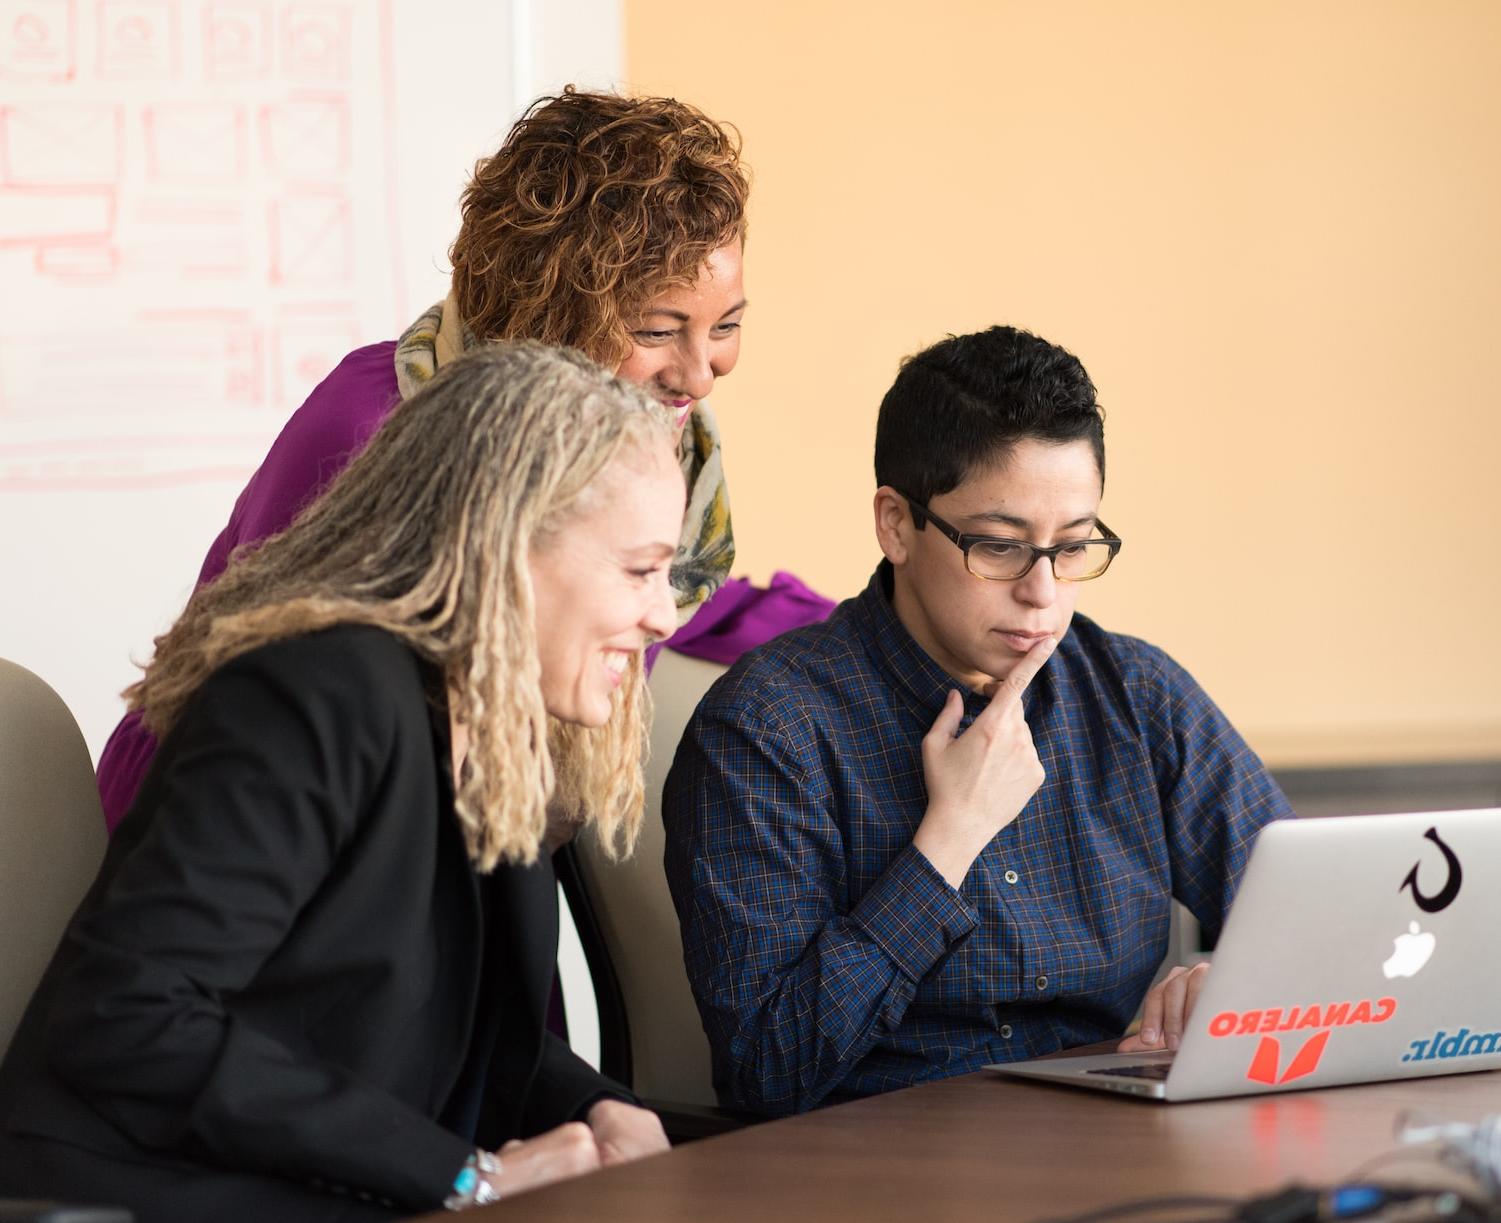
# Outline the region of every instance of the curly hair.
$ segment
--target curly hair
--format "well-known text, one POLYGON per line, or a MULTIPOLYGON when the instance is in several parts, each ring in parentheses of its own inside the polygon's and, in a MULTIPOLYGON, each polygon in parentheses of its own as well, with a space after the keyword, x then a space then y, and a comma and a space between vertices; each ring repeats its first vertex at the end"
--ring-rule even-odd
POLYGON ((548 717, 543 701, 529 555, 580 510, 602 472, 629 447, 671 446, 672 429, 662 406, 575 352, 524 343, 492 346, 454 362, 394 412, 368 445, 283 534, 236 552, 227 571, 194 594, 178 621, 156 640, 155 657, 125 695, 159 739, 166 735, 206 678, 230 660, 263 644, 342 624, 374 625, 398 637, 447 676, 452 715, 469 729, 469 748, 456 789, 456 808, 470 857, 486 873, 502 860, 532 863, 545 834, 549 799, 586 814, 610 857, 633 848, 642 812, 644 726, 650 710, 639 653, 613 696, 614 710, 602 728, 566 725, 548 717))
POLYGON ((629 322, 665 286, 693 283, 711 252, 744 236, 749 177, 740 162, 740 138, 734 128, 713 121, 692 106, 669 98, 627 98, 612 94, 577 91, 570 85, 561 95, 539 98, 513 127, 498 153, 479 162, 461 201, 462 226, 449 252, 459 315, 479 340, 528 338, 575 347, 613 369, 630 353, 629 322))

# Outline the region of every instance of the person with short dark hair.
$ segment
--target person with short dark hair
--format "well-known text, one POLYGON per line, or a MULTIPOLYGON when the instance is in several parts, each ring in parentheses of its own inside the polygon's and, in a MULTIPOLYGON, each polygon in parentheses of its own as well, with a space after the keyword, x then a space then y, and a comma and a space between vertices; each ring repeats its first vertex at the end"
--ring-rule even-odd
POLYGON ((1148 990, 1166 950, 1172 900, 1180 900, 1215 938, 1259 828, 1292 812, 1260 761, 1188 673, 1155 645, 1107 631, 1073 610, 1084 582, 1104 576, 1123 545, 1099 515, 1105 469, 1102 416, 1092 382, 1074 354, 1019 329, 999 327, 943 341, 907 360, 881 406, 877 428, 875 528, 884 557, 864 593, 841 604, 826 623, 790 632, 746 656, 711 688, 690 723, 666 783, 667 872, 682 926, 686 965, 711 1046, 716 1088, 727 1104, 783 1114, 1122 1035, 1141 1004, 1143 1028, 1121 1048, 1175 1048, 1205 970, 1177 968, 1148 990))

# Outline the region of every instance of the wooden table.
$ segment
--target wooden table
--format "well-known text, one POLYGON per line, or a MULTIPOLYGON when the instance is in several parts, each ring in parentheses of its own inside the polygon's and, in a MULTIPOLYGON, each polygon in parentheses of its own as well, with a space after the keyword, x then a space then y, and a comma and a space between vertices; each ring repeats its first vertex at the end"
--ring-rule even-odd
MULTIPOLYGON (((950 1220, 1036 1220, 1068 1215, 1129 1199, 1166 1194, 1253 1194, 1273 1191, 1291 1180, 1327 1186, 1394 1146, 1394 1122, 1407 1109, 1435 1119, 1472 1121, 1501 1109, 1501 1071, 1234 1099, 1169 1105, 977 1073, 769 1123, 676 1149, 672 1153, 546 1188, 474 1213, 475 1219, 689 1223, 793 1223, 850 1219, 868 1223, 939 1223, 950 1220)), ((1411 1181, 1422 1177, 1424 1164, 1397 1163, 1389 1175, 1411 1181)))

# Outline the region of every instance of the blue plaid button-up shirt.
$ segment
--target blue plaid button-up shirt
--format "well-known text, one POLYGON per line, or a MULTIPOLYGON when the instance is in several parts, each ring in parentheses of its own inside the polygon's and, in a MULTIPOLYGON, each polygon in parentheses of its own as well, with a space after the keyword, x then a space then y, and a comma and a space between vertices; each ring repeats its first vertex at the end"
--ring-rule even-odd
MULTIPOLYGON (((1115 1036, 1124 1031, 1165 953, 1172 897, 1187 905, 1212 937, 1218 933, 1258 829, 1292 811, 1258 759, 1195 681, 1161 650, 1078 617, 1026 694, 1023 707, 1048 779, 1015 821, 990 842, 956 892, 910 842, 927 807, 919 745, 955 684, 913 640, 889 607, 882 567, 863 594, 840 605, 828 621, 783 635, 740 660, 707 694, 690 723, 665 785, 666 871, 681 922, 686 966, 712 1049, 715 1084, 724 1102, 767 1113, 787 1113, 1115 1036)), ((966 693, 965 728, 986 700, 966 693)))

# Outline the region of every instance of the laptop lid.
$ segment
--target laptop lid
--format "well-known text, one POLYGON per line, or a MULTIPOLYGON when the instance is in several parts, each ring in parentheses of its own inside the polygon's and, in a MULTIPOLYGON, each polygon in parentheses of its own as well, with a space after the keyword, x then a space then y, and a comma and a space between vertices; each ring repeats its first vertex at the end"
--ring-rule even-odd
MULTIPOLYGON (((1501 809, 1278 821, 1264 828, 1258 838, 1181 1046, 1163 1083, 1148 1093, 1142 1084, 1112 1084, 1108 1058, 1077 1067, 1079 1084, 1185 1100, 1501 1068, 1501 970, 1496 967, 1492 933, 1501 917, 1501 809)), ((1025 1063, 1053 1079, 1068 1063, 1025 1063)))

